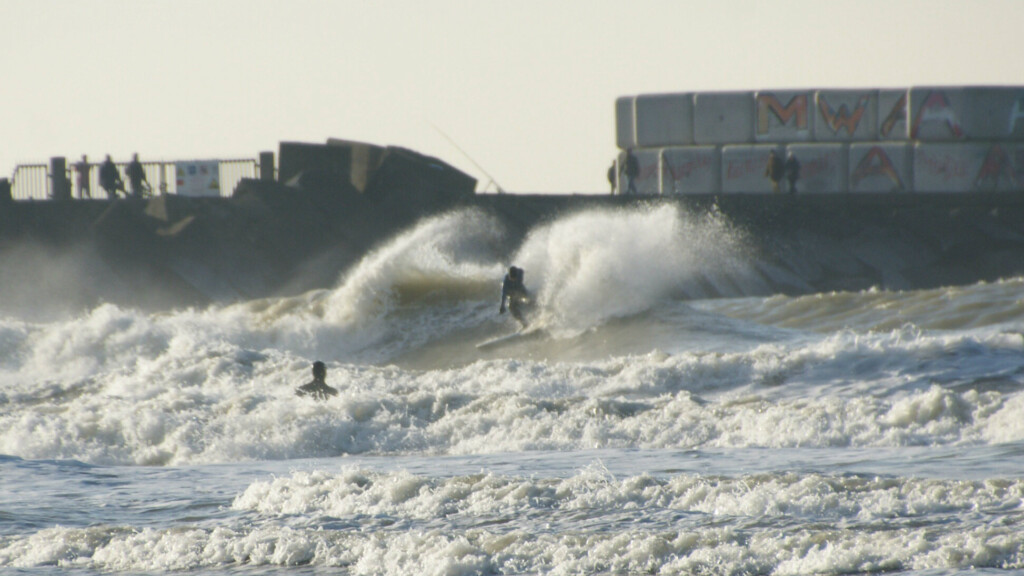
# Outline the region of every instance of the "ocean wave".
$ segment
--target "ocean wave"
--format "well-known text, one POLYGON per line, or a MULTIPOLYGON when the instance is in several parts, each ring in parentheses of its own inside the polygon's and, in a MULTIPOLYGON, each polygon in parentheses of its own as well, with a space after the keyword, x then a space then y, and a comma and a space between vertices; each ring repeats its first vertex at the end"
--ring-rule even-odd
POLYGON ((255 482, 234 501, 235 521, 216 525, 182 525, 172 529, 126 526, 50 527, 32 533, 0 538, 0 565, 18 568, 54 567, 114 571, 156 571, 298 566, 339 568, 351 574, 608 573, 839 573, 912 570, 1024 569, 1024 535, 1000 520, 1003 512, 1017 508, 1024 491, 1018 480, 969 482, 789 474, 724 477, 680 475, 662 480, 641 475, 616 480, 597 464, 565 480, 509 477, 486 474, 441 478, 360 470, 296 473, 288 477, 255 482))

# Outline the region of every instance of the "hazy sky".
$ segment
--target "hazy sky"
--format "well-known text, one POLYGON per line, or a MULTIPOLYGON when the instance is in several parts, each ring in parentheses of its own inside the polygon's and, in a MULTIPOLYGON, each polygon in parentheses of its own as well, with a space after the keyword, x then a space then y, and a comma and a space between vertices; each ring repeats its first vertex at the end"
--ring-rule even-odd
POLYGON ((1024 2, 1017 0, 765 0, 396 1, 214 0, 0 0, 0 177, 9 176, 17 163, 45 162, 52 156, 128 159, 134 151, 145 159, 245 158, 277 148, 280 141, 324 142, 330 136, 409 148, 444 159, 479 178, 481 190, 489 180, 437 131, 438 127, 510 192, 606 192, 605 171, 615 153, 614 99, 639 93, 820 87, 898 87, 943 84, 1024 85, 1021 39, 1024 28, 1024 2))

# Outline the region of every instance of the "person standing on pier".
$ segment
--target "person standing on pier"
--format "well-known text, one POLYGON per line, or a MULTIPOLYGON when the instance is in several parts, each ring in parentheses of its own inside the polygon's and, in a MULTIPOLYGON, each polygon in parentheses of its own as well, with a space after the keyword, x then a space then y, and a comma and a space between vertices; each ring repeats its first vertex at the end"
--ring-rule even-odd
POLYGON ((637 194, 636 179, 639 176, 640 170, 639 162, 632 149, 630 148, 626 150, 626 155, 624 160, 622 169, 627 181, 627 187, 626 194, 637 194))
POLYGON ((796 183, 800 176, 800 164, 792 151, 790 151, 784 164, 784 171, 789 184, 789 193, 793 194, 796 193, 796 183))
POLYGON ((770 151, 765 171, 765 176, 771 180, 773 192, 780 192, 780 188, 779 184, 783 177, 785 169, 783 160, 778 155, 775 150, 770 151))
POLYGON ((145 190, 149 185, 144 169, 138 158, 138 154, 135 153, 132 160, 126 168, 126 174, 131 185, 131 196, 135 198, 142 198, 145 190), (143 186, 145 182, 145 189, 143 186))
POLYGON ((124 185, 119 172, 116 166, 112 161, 110 155, 106 155, 106 159, 99 169, 99 181, 101 186, 105 191, 109 199, 116 199, 118 190, 124 191, 124 185))
POLYGON ((88 161, 87 156, 83 154, 81 161, 75 164, 77 191, 79 199, 91 198, 90 182, 89 178, 91 166, 88 161))

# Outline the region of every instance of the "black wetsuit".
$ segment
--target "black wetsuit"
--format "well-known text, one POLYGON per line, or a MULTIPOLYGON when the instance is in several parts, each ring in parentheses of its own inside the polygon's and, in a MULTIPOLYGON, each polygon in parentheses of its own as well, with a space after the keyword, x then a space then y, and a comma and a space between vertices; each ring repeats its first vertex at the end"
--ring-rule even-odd
POLYGON ((527 322, 523 314, 523 306, 528 302, 528 294, 522 281, 518 278, 514 278, 506 274, 502 287, 501 303, 499 312, 504 313, 507 308, 515 319, 524 327, 526 328, 527 322))
POLYGON ((326 400, 331 396, 337 395, 338 391, 334 388, 328 385, 322 380, 314 379, 314 380, 296 389, 296 395, 301 397, 310 396, 317 400, 326 400))

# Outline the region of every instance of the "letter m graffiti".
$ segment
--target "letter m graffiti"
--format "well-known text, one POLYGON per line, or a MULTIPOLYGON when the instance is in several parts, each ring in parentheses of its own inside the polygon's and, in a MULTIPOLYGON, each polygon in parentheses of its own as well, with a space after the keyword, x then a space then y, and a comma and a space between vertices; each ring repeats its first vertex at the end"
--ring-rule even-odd
POLYGON ((806 94, 796 94, 784 106, 776 95, 771 93, 757 94, 757 131, 758 135, 768 134, 771 127, 771 119, 775 118, 780 124, 784 126, 795 120, 794 125, 798 131, 808 131, 808 98, 806 94))

